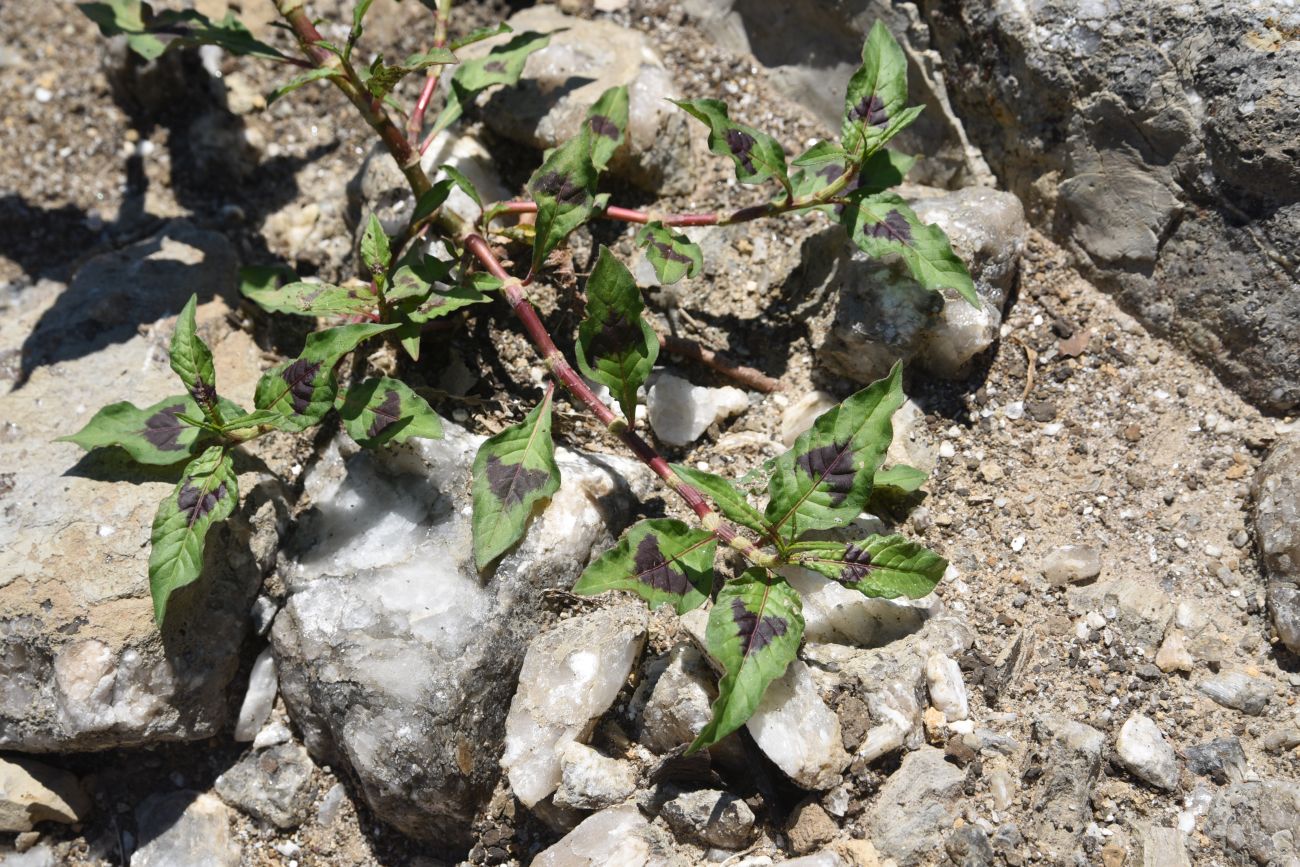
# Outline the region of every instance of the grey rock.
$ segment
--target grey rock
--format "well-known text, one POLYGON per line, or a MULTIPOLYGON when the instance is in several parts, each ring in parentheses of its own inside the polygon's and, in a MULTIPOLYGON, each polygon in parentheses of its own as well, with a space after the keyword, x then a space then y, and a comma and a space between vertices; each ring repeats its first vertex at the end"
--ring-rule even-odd
POLYGON ((1292 435, 1280 439, 1273 447, 1257 473, 1253 485, 1254 520, 1256 541, 1266 570, 1268 605, 1274 627, 1282 644, 1294 653, 1300 653, 1300 436, 1292 435))
POLYGON ((1222 706, 1238 710, 1249 715, 1259 715, 1263 712, 1272 696, 1273 688, 1267 681, 1247 675, 1241 672, 1227 672, 1207 677, 1200 681, 1197 686, 1200 691, 1222 706))
POLYGON ((746 803, 735 795, 726 792, 711 790, 701 790, 681 794, 664 804, 661 815, 678 836, 708 845, 737 850, 747 844, 753 832, 755 816, 746 803))
POLYGON ((754 712, 745 725, 757 745, 789 778, 804 789, 825 790, 839 782, 839 776, 851 759, 844 747, 838 718, 821 697, 809 666, 798 659, 791 661, 782 677, 770 683, 754 712))
POLYGON ((1172 791, 1178 787, 1179 766, 1177 756, 1154 721, 1145 715, 1133 713, 1121 728, 1116 740, 1116 750, 1122 763, 1133 774, 1148 783, 1159 788, 1172 791))
POLYGON ((1206 743, 1188 747, 1184 752, 1189 770, 1196 775, 1208 777, 1218 784, 1226 784, 1232 782, 1240 782, 1244 779, 1246 770, 1246 757, 1238 739, 1233 737, 1215 739, 1206 743))
POLYGON ((234 733, 234 740, 245 742, 254 740, 269 718, 277 693, 277 683, 274 658, 271 650, 268 646, 256 659, 250 672, 248 687, 237 718, 234 733))
POLYGON ((585 819, 559 841, 539 854, 532 862, 532 867, 604 867, 609 864, 624 867, 687 867, 691 862, 674 854, 672 843, 667 834, 649 823, 634 805, 624 805, 603 810, 585 819))
POLYGON ((302 824, 309 817, 316 791, 312 778, 314 766, 306 750, 296 743, 286 743, 264 750, 252 752, 215 780, 215 791, 229 804, 249 815, 283 829, 292 829, 302 824))
POLYGON ((240 847, 232 835, 230 810, 215 796, 186 790, 148 796, 135 810, 140 846, 131 858, 130 867, 238 867, 241 860, 240 847))
POLYGON ((1300 857, 1300 784, 1290 781, 1264 780, 1236 783, 1221 790, 1215 795, 1205 818, 1204 833, 1218 842, 1236 864, 1288 864, 1300 857))
POLYGON ((604 756, 588 746, 574 741, 564 746, 560 752, 561 783, 555 793, 554 801, 557 806, 585 810, 600 810, 625 801, 635 792, 637 780, 635 768, 628 762, 604 756))
POLYGON ((58 863, 55 852, 48 844, 40 844, 24 852, 6 853, 0 860, 0 864, 4 867, 57 867, 58 863))
POLYGON ((1300 726, 1290 726, 1274 730, 1265 735, 1262 742, 1265 749, 1271 752, 1282 752, 1293 749, 1300 745, 1300 726))
POLYGON ((1071 613, 1082 616, 1095 611, 1120 632, 1127 641, 1153 653, 1160 644, 1175 610, 1170 597, 1150 580, 1122 578, 1068 589, 1067 600, 1071 613))
POLYGON ((317 762, 351 770, 367 803, 381 818, 412 836, 469 846, 470 821, 497 781, 506 717, 525 649, 544 623, 543 590, 570 587, 596 546, 604 544, 625 523, 633 496, 627 478, 643 490, 647 478, 633 462, 618 458, 588 458, 560 449, 556 454, 565 483, 531 525, 520 545, 482 576, 472 564, 468 474, 480 439, 447 422, 443 441, 416 440, 380 453, 356 452, 337 440, 304 481, 315 507, 298 521, 295 550, 280 570, 288 596, 272 630, 282 695, 317 762))
MULTIPOLYGON (((279 544, 276 507, 289 494, 272 473, 249 469, 239 475, 240 504, 230 520, 208 535, 203 579, 174 595, 162 631, 154 622, 147 577, 151 524, 157 505, 175 485, 174 471, 136 466, 111 449, 86 456, 78 446, 53 440, 77 432, 103 404, 125 399, 145 407, 182 390, 166 356, 175 317, 193 292, 199 296, 198 329, 213 348, 222 393, 247 407, 262 367, 261 352, 250 336, 226 324, 236 283, 236 253, 225 237, 179 222, 136 244, 86 261, 66 288, 46 281, 24 291, 0 320, 0 352, 21 357, 27 379, 20 389, 0 378, 0 415, 6 423, 0 458, 7 480, 0 534, 0 748, 24 751, 92 750, 207 737, 217 733, 227 715, 226 689, 236 670, 250 604, 279 544)), ((286 471, 290 462, 268 455, 270 471, 286 471)))
POLYGON ((1031 796, 1029 814, 1033 817, 1034 837, 1051 860, 1063 861, 1075 850, 1079 837, 1092 817, 1090 798, 1100 772, 1105 736, 1095 728, 1063 717, 1047 715, 1034 722, 1033 733, 1037 750, 1027 758, 1027 767, 1035 767, 1041 772, 1031 796))
POLYGON ((690 644, 679 644, 670 651, 666 666, 659 675, 640 716, 641 726, 639 742, 657 753, 664 753, 690 743, 711 718, 711 706, 716 694, 715 680, 703 656, 690 644))
MULTIPOLYGON (((549 45, 529 56, 519 85, 500 89, 485 99, 482 115, 487 125, 500 135, 541 150, 554 147, 577 133, 588 109, 610 86, 627 85, 629 92, 629 120, 626 142, 610 163, 611 172, 648 191, 669 194, 689 192, 692 184, 692 133, 689 117, 666 100, 680 96, 667 69, 641 34, 612 22, 571 17, 550 6, 538 6, 515 13, 507 22, 517 32, 529 30, 552 33, 549 45)), ((462 51, 463 56, 475 57, 503 39, 485 41, 462 51)))
POLYGON ((1293 143, 1300 137, 1300 55, 1281 33, 1300 22, 1297 12, 1261 2, 1222 3, 1212 0, 1156 6, 1136 0, 1056 0, 1028 7, 1013 0, 940 0, 925 4, 932 42, 944 58, 953 105, 1000 181, 1024 201, 1035 222, 1066 242, 1087 275, 1118 298, 1145 323, 1191 350, 1252 400, 1281 413, 1300 402, 1300 357, 1289 338, 1300 325, 1300 297, 1291 253, 1300 234, 1300 174, 1293 143))
POLYGON ((1052 550, 1043 560, 1042 570, 1048 583, 1054 586, 1085 583, 1097 577, 1102 569, 1098 549, 1089 546, 1067 545, 1052 550))
POLYGON ((1135 838, 1135 849, 1140 858, 1139 867, 1192 867, 1180 829, 1143 824, 1139 826, 1135 838))
POLYGON ((945 849, 952 862, 959 867, 986 867, 993 863, 994 854, 992 845, 986 832, 977 825, 966 825, 950 834, 945 842, 945 849))
POLYGON ((69 824, 82 821, 90 812, 91 803, 75 776, 69 772, 26 758, 13 757, 0 760, 0 832, 23 832, 31 830, 36 822, 50 821, 69 824))
POLYGON ((960 812, 960 800, 965 775, 959 768, 945 761, 944 752, 926 745, 905 757, 899 769, 887 779, 879 794, 874 810, 867 820, 868 837, 884 857, 896 859, 901 867, 926 862, 931 853, 943 845, 943 836, 960 812))

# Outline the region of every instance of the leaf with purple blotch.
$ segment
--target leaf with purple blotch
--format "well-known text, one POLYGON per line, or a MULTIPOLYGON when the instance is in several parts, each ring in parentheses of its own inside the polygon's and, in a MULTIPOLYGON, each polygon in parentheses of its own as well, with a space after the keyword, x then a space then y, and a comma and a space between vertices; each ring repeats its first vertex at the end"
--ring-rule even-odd
POLYGON ((584 122, 591 134, 591 160, 597 172, 604 171, 612 158, 624 142, 628 120, 629 100, 627 87, 621 85, 607 89, 587 111, 584 122))
POLYGON ((273 410, 282 414, 276 425, 283 430, 300 431, 320 422, 333 406, 337 391, 335 368, 340 359, 365 339, 398 327, 398 323, 347 325, 316 332, 308 336, 303 350, 298 358, 272 368, 263 375, 256 388, 254 402, 257 409, 273 410))
POLYGON ((536 273, 554 248, 573 231, 589 219, 595 208, 595 190, 599 172, 592 161, 592 132, 585 123, 576 135, 550 153, 528 181, 527 190, 538 207, 534 224, 535 239, 530 273, 536 273))
POLYGON ((217 426, 222 423, 216 388, 215 369, 212 352, 197 332, 196 318, 197 296, 193 294, 179 315, 170 345, 170 365, 209 421, 217 426))
POLYGON ((347 286, 316 282, 291 282, 279 287, 269 286, 245 286, 243 294, 267 312, 276 312, 309 317, 328 317, 362 315, 372 312, 377 307, 377 299, 369 287, 357 283, 347 286))
MULTIPOLYGON (((821 192, 844 174, 849 164, 849 156, 840 146, 825 142, 820 142, 793 162, 800 169, 792 177, 792 184, 796 197, 809 197, 821 192)), ((914 158, 883 147, 868 157, 859 169, 857 174, 844 189, 845 192, 860 191, 871 193, 879 192, 902 183, 905 176, 915 162, 914 158)), ((831 215, 834 206, 825 205, 818 208, 831 215)))
POLYGON ((872 257, 880 258, 890 254, 897 255, 907 267, 911 275, 922 287, 936 291, 951 288, 974 307, 982 304, 965 265, 954 252, 946 235, 936 224, 924 224, 897 194, 889 193, 853 193, 840 211, 837 217, 857 246, 872 257))
POLYGON ((114 403, 101 408, 83 428, 75 434, 59 437, 57 441, 72 442, 87 450, 111 446, 121 446, 136 462, 153 465, 171 465, 187 459, 199 451, 200 430, 179 420, 179 416, 201 416, 202 410, 189 394, 165 399, 143 410, 128 402, 114 403))
POLYGON ((716 743, 748 721, 758 706, 769 684, 782 676, 797 652, 804 629, 801 600, 797 593, 782 577, 755 566, 723 586, 711 610, 706 631, 706 642, 709 655, 722 667, 724 674, 719 683, 719 694, 712 707, 712 717, 688 748, 688 754, 716 743))
POLYGON ((359 444, 368 448, 376 448, 388 443, 402 443, 413 437, 441 439, 443 435, 441 420, 425 400, 402 381, 385 377, 367 379, 339 394, 336 403, 348 434, 359 444))
POLYGON ((156 622, 163 623, 169 599, 174 591, 197 580, 202 573, 205 536, 212 524, 230 516, 238 500, 237 480, 230 454, 224 447, 212 446, 189 463, 176 487, 160 504, 153 524, 148 572, 156 622))
POLYGON ((423 70, 436 65, 451 65, 457 62, 456 55, 447 47, 434 47, 424 52, 409 55, 400 63, 389 64, 385 62, 382 54, 377 56, 368 68, 357 65, 355 70, 368 91, 376 98, 384 99, 406 75, 423 70))
POLYGON ((479 569, 484 569, 523 537, 535 506, 552 495, 560 485, 560 472, 555 460, 551 429, 552 393, 549 389, 546 395, 521 423, 511 426, 485 441, 478 450, 473 467, 472 494, 473 498, 472 523, 475 560, 479 569))
POLYGON ((715 99, 673 100, 673 102, 709 127, 708 146, 713 153, 731 158, 734 162, 737 180, 746 184, 757 184, 769 179, 776 179, 784 185, 788 183, 787 170, 784 151, 779 143, 769 135, 729 119, 727 104, 715 99))
POLYGON ((579 367, 585 376, 607 387, 618 401, 629 426, 634 424, 638 390, 652 369, 659 350, 658 337, 643 315, 643 303, 640 292, 630 272, 607 247, 602 246, 586 287, 586 316, 579 326, 576 357, 579 367))
POLYGON ((862 51, 863 63, 850 79, 846 92, 841 137, 844 150, 862 160, 913 119, 920 109, 908 110, 906 106, 908 93, 906 56, 885 25, 878 20, 869 34, 862 51))
POLYGON ((847 543, 827 541, 799 543, 789 549, 789 562, 815 571, 845 586, 872 597, 895 598, 901 596, 915 599, 928 595, 941 580, 949 562, 923 546, 900 535, 873 535, 864 540, 847 543))
POLYGON ((495 85, 512 85, 517 84, 529 55, 549 45, 550 35, 528 31, 520 33, 504 44, 495 46, 483 57, 466 60, 458 64, 452 75, 445 106, 435 120, 431 130, 435 133, 445 129, 462 115, 465 107, 482 91, 495 85))
POLYGON ((683 464, 671 464, 672 469, 689 483, 703 492, 711 499, 721 514, 727 519, 750 529, 764 537, 768 531, 767 523, 762 513, 757 509, 750 505, 744 494, 723 477, 683 464))
POLYGON ((893 437, 891 417, 904 401, 901 385, 901 364, 895 364, 889 376, 868 386, 818 417, 811 428, 799 436, 791 448, 772 462, 772 475, 768 483, 769 500, 764 514, 779 537, 792 542, 808 531, 843 526, 860 514, 870 498, 873 480, 893 437))
POLYGON ((390 242, 381 222, 374 213, 369 213, 359 246, 360 257, 364 269, 362 278, 375 280, 381 289, 386 285, 386 274, 392 259, 390 242))
POLYGON ((579 595, 593 595, 612 590, 630 591, 644 599, 652 610, 664 604, 670 604, 679 615, 697 608, 707 600, 713 581, 713 564, 717 542, 711 533, 690 527, 681 521, 669 519, 652 519, 639 522, 629 529, 615 546, 587 567, 572 591, 579 595))
POLYGON ((683 234, 674 232, 660 221, 652 221, 644 226, 636 235, 635 242, 645 248, 647 260, 651 263, 660 282, 666 285, 672 284, 686 277, 696 277, 702 268, 703 258, 700 247, 683 234))

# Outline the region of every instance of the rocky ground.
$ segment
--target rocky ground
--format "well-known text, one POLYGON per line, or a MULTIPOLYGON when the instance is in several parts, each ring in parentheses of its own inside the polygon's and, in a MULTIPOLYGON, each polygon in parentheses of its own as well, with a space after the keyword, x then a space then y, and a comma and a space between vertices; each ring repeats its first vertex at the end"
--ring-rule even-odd
MULTIPOLYGON (((176 311, 193 290, 225 384, 245 398, 260 371, 300 346, 304 329, 238 302, 236 265, 280 263, 329 280, 349 274, 355 217, 365 207, 396 219, 405 205, 383 158, 365 162, 371 142, 332 92, 308 87, 266 109, 259 66, 204 52, 141 70, 113 52, 67 4, 27 4, 0 23, 0 95, 6 103, 0 170, 0 458, 0 865, 97 865, 771 864, 1300 864, 1300 633, 1295 606, 1300 464, 1291 417, 1262 414, 1177 345, 1155 335, 1075 269, 1080 260, 1032 195, 942 190, 989 176, 941 130, 942 158, 919 167, 907 196, 949 232, 975 274, 984 307, 918 312, 893 272, 854 259, 818 218, 699 231, 706 272, 676 287, 658 287, 620 224, 585 229, 535 297, 552 331, 571 346, 582 279, 602 242, 631 262, 660 324, 780 380, 777 392, 755 392, 697 364, 668 356, 647 397, 647 423, 667 457, 738 478, 778 453, 823 408, 881 372, 882 358, 910 360, 893 459, 930 471, 923 497, 862 523, 899 527, 953 563, 934 595, 907 605, 865 600, 807 573, 789 576, 805 596, 808 645, 747 728, 696 760, 679 751, 706 720, 714 676, 698 647, 700 620, 567 593, 582 566, 636 516, 686 516, 636 465, 617 457, 598 428, 561 400, 556 426, 567 485, 486 582, 469 567, 465 471, 479 439, 523 416, 545 374, 502 303, 432 340, 408 377, 449 421, 447 438, 370 455, 334 432, 266 440, 239 471, 247 502, 218 540, 206 590, 180 624, 159 636, 151 623, 143 565, 152 505, 170 483, 52 442, 110 400, 155 401, 171 391, 165 351, 176 311)), ((525 11, 522 26, 569 25, 567 49, 598 73, 659 93, 727 97, 736 115, 797 149, 828 130, 813 101, 790 98, 790 81, 716 34, 705 3, 599 2, 525 11)), ((620 205, 735 208, 754 200, 672 115, 653 115, 611 188, 620 205), (664 171, 663 149, 687 158, 664 171)), ((469 119, 441 155, 505 195, 520 189, 559 115, 505 101, 469 119)), ((403 56, 424 46, 432 30, 418 4, 378 1, 369 38, 403 56)), ((501 4, 468 4, 462 30, 510 12, 501 4)), ((268 35, 260 3, 242 14, 268 35)))

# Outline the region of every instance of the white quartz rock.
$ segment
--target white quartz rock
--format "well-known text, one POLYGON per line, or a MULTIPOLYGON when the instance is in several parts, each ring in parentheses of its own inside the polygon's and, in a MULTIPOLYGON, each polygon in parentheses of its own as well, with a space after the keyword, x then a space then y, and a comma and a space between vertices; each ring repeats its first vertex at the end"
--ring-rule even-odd
POLYGON ((587 818, 558 842, 538 855, 532 862, 533 867, 603 867, 608 864, 623 867, 642 867, 650 862, 651 848, 649 837, 650 825, 634 805, 623 805, 604 810, 587 818))
POLYGON ((1171 791, 1177 789, 1179 773, 1178 760, 1173 748, 1166 740, 1154 721, 1142 714, 1134 713, 1121 728, 1116 740, 1116 750, 1122 763, 1133 774, 1148 783, 1159 788, 1171 791))
POLYGON ((932 706, 944 714, 948 721, 966 720, 969 715, 968 696, 958 663, 944 654, 934 653, 927 658, 926 669, 926 677, 932 706))
POLYGON ((234 733, 234 739, 239 742, 253 741, 268 719, 270 715, 277 693, 277 676, 275 662, 271 648, 267 647, 259 655, 252 666, 247 690, 240 709, 234 733))
POLYGON ((866 647, 879 646, 917 631, 927 619, 929 611, 925 601, 889 600, 868 597, 809 570, 797 567, 784 567, 778 571, 802 596, 805 625, 804 637, 806 641, 854 645, 866 647))
POLYGON ((629 762, 607 757, 580 742, 568 742, 560 752, 561 783, 554 800, 559 806, 585 810, 598 810, 620 803, 632 795, 636 787, 636 772, 629 762))
MULTIPOLYGON (((433 180, 442 180, 436 173, 441 165, 449 165, 465 176, 474 186, 483 202, 501 201, 511 197, 511 191, 504 186, 491 155, 478 138, 472 135, 444 130, 432 142, 421 159, 422 165, 433 180)), ((457 186, 453 186, 443 206, 467 221, 477 220, 483 209, 457 186)))
POLYGON ((644 607, 622 606, 600 610, 563 622, 533 640, 525 657, 517 689, 506 720, 505 750, 501 762, 516 797, 530 808, 555 791, 561 781, 561 753, 569 743, 586 740, 595 721, 607 710, 623 686, 644 644, 648 617, 644 607))
POLYGON ((760 748, 795 783, 806 789, 821 790, 831 788, 851 759, 843 747, 838 716, 824 703, 818 692, 809 668, 802 661, 793 660, 781 678, 770 684, 758 707, 745 725, 760 748))
POLYGON ((743 411, 749 407, 749 399, 745 392, 734 387, 712 388, 691 385, 688 381, 669 374, 658 375, 648 390, 646 402, 650 423, 660 441, 672 445, 687 445, 699 438, 710 425, 743 411))

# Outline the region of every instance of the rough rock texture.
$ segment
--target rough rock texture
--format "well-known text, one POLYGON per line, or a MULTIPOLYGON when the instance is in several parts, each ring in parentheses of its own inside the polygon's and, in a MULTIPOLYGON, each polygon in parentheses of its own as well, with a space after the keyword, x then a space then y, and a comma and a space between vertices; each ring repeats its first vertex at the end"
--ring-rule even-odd
POLYGON ((607 757, 580 742, 570 741, 560 751, 561 783, 555 794, 555 803, 561 807, 586 810, 599 810, 623 802, 635 792, 637 779, 634 766, 623 760, 607 757))
POLYGON ((314 767, 306 750, 296 743, 287 743, 261 751, 255 751, 218 777, 215 783, 216 792, 231 805, 256 818, 281 828, 295 828, 307 820, 316 792, 311 780, 314 767))
POLYGON ((1124 578, 1071 588, 1067 593, 1071 613, 1086 615, 1091 613, 1100 615, 1104 622, 1113 626, 1130 642, 1152 652, 1159 646, 1167 628, 1175 614, 1175 607, 1169 597, 1151 577, 1124 578))
POLYGON ((749 400, 745 392, 732 386, 714 388, 694 385, 687 380, 664 372, 655 376, 646 393, 646 407, 649 421, 658 439, 667 444, 677 446, 690 445, 712 425, 749 408, 749 400))
POLYGON ((817 790, 831 788, 851 758, 843 748, 839 719, 823 701, 808 665, 797 659, 790 663, 784 675, 770 684, 758 706, 746 724, 746 729, 760 748, 786 775, 803 788, 817 790))
POLYGON ((941 296, 915 282, 901 263, 872 260, 845 239, 842 231, 835 227, 809 240, 804 249, 804 265, 791 278, 791 291, 826 298, 812 328, 818 359, 833 371, 865 384, 884 375, 896 360, 915 361, 929 372, 944 378, 960 378, 968 372, 971 360, 997 338, 1003 310, 1016 279, 1026 228, 1021 203, 1011 194, 975 187, 947 194, 923 188, 906 191, 920 217, 945 229, 955 250, 969 268, 982 304, 977 309, 948 290, 941 296))
POLYGON ((317 761, 351 769, 372 809, 406 833, 455 845, 468 845, 470 819, 496 783, 506 713, 526 646, 542 624, 542 590, 570 586, 596 546, 624 524, 632 494, 623 478, 645 479, 629 461, 601 456, 597 462, 560 449, 557 457, 565 482, 516 549, 506 554, 492 573, 479 576, 472 563, 467 475, 480 439, 446 422, 446 439, 344 457, 336 443, 304 482, 315 507, 297 523, 296 560, 281 570, 289 595, 272 631, 284 698, 317 761))
POLYGON ((1300 52, 1293 35, 1300 13, 1260 0, 1232 3, 1202 0, 1181 4, 1152 4, 1134 0, 1056 0, 1031 6, 1014 0, 932 0, 923 4, 932 36, 947 64, 953 104, 999 180, 1024 201, 1035 222, 1062 238, 1097 285, 1114 293, 1147 324, 1183 344, 1259 405, 1282 412, 1300 403, 1300 350, 1292 337, 1300 327, 1300 301, 1294 252, 1300 232, 1300 52))
POLYGON ((1075 842, 1091 819, 1090 796, 1100 773, 1105 735, 1091 726, 1056 716, 1047 716, 1033 725, 1037 750, 1026 757, 1028 766, 1038 768, 1037 785, 1032 795, 1031 812, 1038 816, 1034 837, 1038 848, 1042 849, 1050 860, 1063 858, 1074 849, 1075 842))
POLYGON ((585 740, 597 719, 608 709, 623 686, 644 645, 648 615, 643 605, 622 605, 569 619, 531 641, 519 675, 519 684, 506 719, 505 751, 500 761, 509 778, 513 793, 527 807, 532 807, 555 791, 561 780, 561 755, 572 742, 585 740))
POLYGON ((646 702, 641 714, 640 743, 658 753, 663 753, 690 743, 711 719, 711 705, 716 695, 714 679, 704 658, 692 645, 682 643, 672 648, 646 702))
MULTIPOLYGON (((500 89, 484 100, 483 117, 488 126, 503 136, 539 149, 553 148, 577 133, 588 108, 610 87, 627 84, 629 92, 629 121, 627 141, 611 162, 609 171, 648 191, 670 194, 687 192, 691 186, 692 136, 688 116, 666 100, 681 97, 667 70, 641 34, 607 21, 594 21, 571 17, 550 6, 539 6, 518 12, 507 21, 517 33, 529 30, 553 33, 549 45, 529 56, 518 86, 500 89)), ((465 48, 463 56, 476 56, 507 37, 465 48)))
POLYGON ((0 352, 22 359, 18 382, 0 381, 0 414, 6 426, 0 445, 4 518, 0 522, 0 748, 35 751, 96 749, 211 736, 227 715, 226 686, 234 674, 250 603, 277 546, 275 506, 267 497, 283 488, 272 476, 237 463, 241 502, 230 522, 210 531, 203 579, 175 594, 161 633, 154 622, 147 575, 150 530, 157 505, 175 486, 176 469, 138 467, 114 449, 86 456, 78 446, 52 440, 78 431, 102 405, 126 399, 144 407, 183 390, 169 366, 167 352, 175 317, 193 291, 199 296, 198 329, 213 348, 221 393, 247 407, 261 368, 260 351, 249 336, 226 325, 237 265, 233 246, 219 235, 174 222, 156 236, 85 262, 67 288, 45 281, 23 292, 0 320, 0 352))
POLYGON ((622 867, 641 867, 652 864, 658 867, 684 867, 688 862, 683 859, 671 857, 672 843, 663 832, 649 823, 632 804, 606 809, 587 818, 558 842, 538 855, 532 862, 532 867, 606 867, 613 864, 622 867))
POLYGON ((965 775, 958 767, 945 761, 944 752, 926 745, 905 757, 899 769, 889 777, 882 789, 875 809, 868 821, 868 836, 883 856, 894 858, 902 866, 925 863, 930 855, 942 847, 942 835, 950 829, 960 810, 959 800, 965 775))
POLYGON ((1138 777, 1156 787, 1167 790, 1177 789, 1179 772, 1178 760, 1173 747, 1165 738, 1154 720, 1144 715, 1135 713, 1121 727, 1116 743, 1116 749, 1121 761, 1127 769, 1138 777))
POLYGON ((1215 796, 1205 820, 1205 833, 1217 841, 1232 854, 1234 862, 1240 864, 1289 864, 1300 858, 1300 784, 1289 781, 1264 780, 1237 783, 1220 790, 1215 796))
POLYGON ((240 848, 230 831, 231 812, 219 799, 211 795, 183 790, 147 797, 135 810, 140 848, 131 856, 130 867, 237 867, 241 862, 240 848))
POLYGON ((82 820, 90 810, 91 803, 74 775, 61 769, 28 759, 16 758, 0 759, 0 832, 22 832, 31 830, 35 822, 48 821, 74 823, 82 820))
POLYGON ((679 837, 696 840, 707 845, 730 849, 742 849, 752 834, 755 818, 752 811, 745 802, 735 795, 726 792, 713 790, 699 790, 681 794, 664 804, 661 815, 679 837))
POLYGON ((1253 491, 1256 541, 1266 569, 1268 582, 1267 597, 1273 624, 1281 643, 1294 653, 1300 653, 1300 436, 1292 434, 1276 443, 1255 477, 1253 491))

